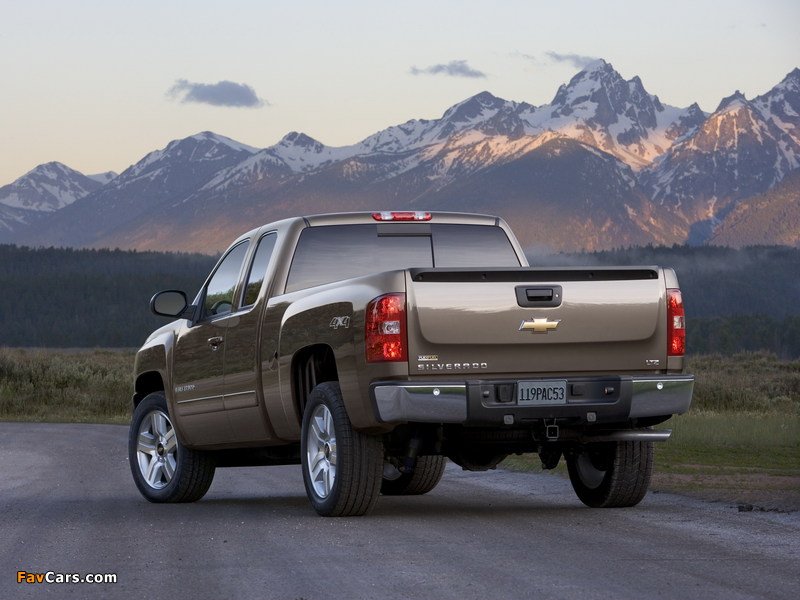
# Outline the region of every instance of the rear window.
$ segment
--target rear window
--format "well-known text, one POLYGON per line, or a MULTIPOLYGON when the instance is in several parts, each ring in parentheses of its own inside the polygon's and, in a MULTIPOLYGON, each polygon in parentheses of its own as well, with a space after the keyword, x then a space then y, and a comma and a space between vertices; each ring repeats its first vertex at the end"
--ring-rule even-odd
POLYGON ((310 227, 301 233, 289 273, 286 293, 318 285, 384 271, 416 267, 428 268, 433 267, 517 267, 521 265, 503 229, 493 226, 445 224, 392 224, 388 223, 310 227))

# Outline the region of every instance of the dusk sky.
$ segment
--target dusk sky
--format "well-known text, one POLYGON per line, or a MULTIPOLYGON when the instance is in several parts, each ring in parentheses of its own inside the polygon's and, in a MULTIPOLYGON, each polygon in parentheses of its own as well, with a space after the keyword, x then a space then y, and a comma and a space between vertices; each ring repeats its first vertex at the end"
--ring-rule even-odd
POLYGON ((0 5, 0 141, 0 185, 8 184, 43 162, 59 161, 86 174, 122 170, 173 140, 209 130, 259 148, 273 145, 290 131, 300 131, 329 146, 351 145, 380 130, 416 118, 435 119, 454 104, 484 90, 506 99, 538 105, 549 103, 558 89, 592 59, 604 58, 626 79, 639 75, 647 91, 671 106, 685 107, 696 101, 708 113, 737 88, 749 98, 765 93, 800 63, 800 3, 796 0, 675 0, 671 2, 492 0, 452 0, 388 2, 377 0, 308 1, 260 0, 191 1, 31 0, 0 5))

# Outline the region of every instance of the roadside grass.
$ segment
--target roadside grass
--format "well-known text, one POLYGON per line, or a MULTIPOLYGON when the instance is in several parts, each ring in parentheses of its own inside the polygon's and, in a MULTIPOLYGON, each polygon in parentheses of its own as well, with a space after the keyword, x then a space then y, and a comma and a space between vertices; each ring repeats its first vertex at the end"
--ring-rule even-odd
POLYGON ((677 470, 686 465, 702 465, 737 468, 800 469, 800 416, 746 413, 729 414, 708 412, 697 412, 675 417, 658 428, 671 429, 673 433, 668 442, 658 445, 656 455, 659 466, 666 470, 677 470))
POLYGON ((782 511, 800 510, 800 415, 789 412, 783 414, 746 412, 738 413, 709 412, 700 410, 673 418, 662 426, 674 430, 670 440, 656 446, 655 463, 652 490, 674 492, 710 500, 782 511))
POLYGON ((674 417, 659 427, 674 430, 670 440, 663 444, 657 444, 653 485, 656 490, 679 492, 715 500, 724 500, 744 505, 751 503, 784 510, 800 510, 800 360, 782 361, 768 353, 744 353, 729 357, 718 355, 689 357, 687 371, 695 373, 696 381, 692 408, 687 414, 674 417))
POLYGON ((773 414, 785 416, 800 416, 800 360, 788 361, 779 360, 774 354, 764 352, 747 353, 730 356, 714 355, 692 356, 687 358, 687 372, 695 374, 696 381, 691 412, 715 412, 719 413, 742 412, 761 414, 773 414))
POLYGON ((49 350, 0 348, 0 421, 128 424, 131 412, 132 378, 134 351, 106 350, 49 350))

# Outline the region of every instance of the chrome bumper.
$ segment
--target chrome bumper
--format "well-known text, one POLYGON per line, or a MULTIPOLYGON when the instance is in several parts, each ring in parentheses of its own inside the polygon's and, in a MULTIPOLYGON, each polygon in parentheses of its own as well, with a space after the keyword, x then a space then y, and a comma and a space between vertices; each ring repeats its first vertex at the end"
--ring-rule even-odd
POLYGON ((468 425, 518 425, 541 419, 570 419, 589 423, 620 423, 633 419, 649 417, 665 417, 686 412, 690 406, 694 382, 694 375, 665 375, 660 377, 646 376, 598 377, 564 378, 570 390, 589 387, 615 388, 614 394, 591 397, 571 392, 565 403, 518 406, 514 394, 498 394, 497 389, 501 387, 516 389, 513 380, 455 382, 449 381, 418 383, 402 382, 378 382, 371 385, 371 394, 376 414, 382 423, 404 422, 453 423, 468 425), (496 400, 502 395, 503 401, 496 400))
POLYGON ((408 421, 442 423, 464 423, 467 419, 467 384, 422 385, 400 384, 379 384, 372 387, 372 393, 376 406, 379 419, 383 422, 408 421))

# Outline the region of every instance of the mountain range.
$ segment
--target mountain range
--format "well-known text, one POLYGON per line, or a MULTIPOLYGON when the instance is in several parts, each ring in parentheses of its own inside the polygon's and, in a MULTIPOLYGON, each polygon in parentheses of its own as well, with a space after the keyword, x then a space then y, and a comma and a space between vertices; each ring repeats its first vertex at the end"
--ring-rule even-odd
POLYGON ((121 173, 88 177, 57 162, 40 166, 0 190, 0 242, 32 246, 99 247, 218 252, 238 234, 266 222, 293 215, 355 210, 447 210, 497 214, 509 221, 525 247, 558 250, 595 250, 628 246, 714 243, 735 246, 769 243, 800 245, 800 69, 795 69, 770 91, 750 101, 738 92, 722 100, 713 114, 704 113, 696 103, 686 108, 669 107, 647 92, 638 76, 626 81, 608 62, 597 59, 558 89, 552 102, 541 106, 505 100, 484 91, 447 109, 439 120, 416 119, 387 128, 349 147, 329 147, 302 133, 292 132, 270 148, 258 149, 208 131, 175 141, 151 153, 121 173))

